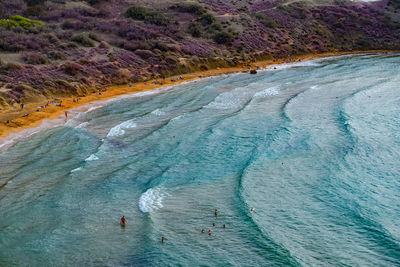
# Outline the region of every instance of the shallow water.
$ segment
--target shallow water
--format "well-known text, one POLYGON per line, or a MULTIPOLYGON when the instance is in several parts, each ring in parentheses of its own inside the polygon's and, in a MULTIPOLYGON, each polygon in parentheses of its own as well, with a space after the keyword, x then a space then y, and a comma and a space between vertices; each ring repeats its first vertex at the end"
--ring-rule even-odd
POLYGON ((88 265, 177 266, 255 266, 278 265, 400 266, 400 55, 366 55, 354 57, 343 57, 281 65, 275 71, 271 68, 256 75, 240 74, 226 75, 181 85, 158 93, 127 99, 81 114, 63 126, 35 134, 0 154, 0 266, 21 265, 44 266, 88 265), (119 219, 123 214, 127 219, 127 227, 119 227, 119 219), (213 231, 211 237, 201 233, 202 228, 213 231), (219 214, 216 218, 213 212, 217 207, 219 214), (161 244, 162 235, 167 239, 161 244))

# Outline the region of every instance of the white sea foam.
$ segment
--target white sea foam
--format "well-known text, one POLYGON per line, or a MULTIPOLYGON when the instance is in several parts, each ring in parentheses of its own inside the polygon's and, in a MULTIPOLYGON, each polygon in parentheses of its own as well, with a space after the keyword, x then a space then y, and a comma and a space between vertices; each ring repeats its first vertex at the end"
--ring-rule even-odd
POLYGON ((91 154, 88 158, 85 159, 85 161, 94 161, 99 159, 95 154, 91 154))
POLYGON ((185 115, 185 114, 186 113, 182 114, 171 119, 171 122, 174 122, 182 119, 185 115))
POLYGON ((216 97, 214 101, 211 102, 203 108, 217 109, 219 110, 235 108, 240 108, 242 104, 243 100, 244 99, 240 99, 240 94, 239 96, 237 92, 234 92, 237 90, 233 90, 233 91, 226 92, 221 94, 216 97))
POLYGON ((152 110, 151 114, 159 116, 165 115, 165 112, 160 110, 161 109, 157 109, 153 111, 152 110))
POLYGON ((75 127, 76 128, 83 128, 87 126, 88 124, 88 122, 84 122, 80 124, 75 127))
POLYGON ((141 195, 139 201, 139 209, 144 213, 151 212, 159 209, 163 207, 162 203, 164 198, 165 198, 166 194, 161 192, 162 191, 158 188, 153 189, 151 188, 141 195))
POLYGON ((254 96, 254 98, 263 98, 272 96, 277 95, 279 94, 279 90, 278 87, 272 87, 268 88, 259 92, 257 92, 254 96))
POLYGON ((102 107, 100 106, 92 106, 94 107, 90 107, 87 111, 88 112, 90 112, 98 109, 102 107))
POLYGON ((2 144, 0 144, 0 149, 8 145, 11 145, 14 141, 14 139, 9 139, 11 140, 8 140, 2 144))
POLYGON ((124 122, 111 128, 107 136, 108 137, 120 136, 125 134, 125 130, 137 127, 137 125, 134 120, 136 119, 132 119, 124 122))
POLYGON ((82 168, 83 167, 80 167, 76 168, 70 171, 70 173, 73 173, 81 170, 82 168))

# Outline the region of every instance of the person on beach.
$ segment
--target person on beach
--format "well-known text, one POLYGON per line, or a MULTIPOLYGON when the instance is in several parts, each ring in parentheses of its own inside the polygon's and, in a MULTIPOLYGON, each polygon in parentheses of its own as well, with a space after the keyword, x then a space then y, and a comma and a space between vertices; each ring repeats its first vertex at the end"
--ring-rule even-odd
POLYGON ((68 118, 68 111, 65 111, 65 120, 69 119, 68 118))
POLYGON ((214 212, 215 216, 218 216, 218 210, 216 208, 214 212))
POLYGON ((124 216, 123 216, 120 221, 121 226, 125 226, 126 224, 126 220, 124 216))
POLYGON ((24 104, 22 102, 21 104, 20 107, 21 105, 21 110, 24 108, 24 104))

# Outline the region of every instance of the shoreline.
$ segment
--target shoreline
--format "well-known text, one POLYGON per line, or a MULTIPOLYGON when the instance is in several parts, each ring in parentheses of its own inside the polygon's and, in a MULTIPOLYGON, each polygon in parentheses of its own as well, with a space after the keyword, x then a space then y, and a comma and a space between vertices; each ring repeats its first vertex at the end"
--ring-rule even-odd
MULTIPOLYGON (((23 110, 19 109, 16 111, 11 108, 6 110, 0 111, 0 151, 7 149, 20 140, 30 136, 38 132, 58 126, 63 124, 74 117, 83 112, 89 112, 91 108, 95 108, 96 104, 100 104, 100 107, 109 104, 100 102, 112 102, 121 100, 125 98, 134 97, 141 93, 147 92, 150 94, 155 94, 173 86, 188 82, 194 81, 199 79, 233 73, 248 72, 252 69, 263 69, 269 66, 277 65, 286 63, 293 64, 297 62, 302 61, 346 55, 390 53, 395 53, 399 51, 373 50, 368 51, 330 52, 325 53, 297 56, 287 59, 258 61, 251 64, 251 67, 242 64, 234 67, 220 68, 184 74, 180 80, 178 76, 167 77, 161 84, 159 79, 154 79, 144 82, 140 82, 123 85, 107 87, 107 91, 99 91, 85 96, 79 97, 79 102, 72 102, 77 97, 61 97, 56 99, 62 102, 62 106, 56 106, 56 103, 52 103, 42 109, 38 107, 45 105, 45 101, 26 104, 23 110), (23 117, 24 114, 28 114, 28 116, 23 117)), ((46 101, 54 101, 54 97, 46 101)))

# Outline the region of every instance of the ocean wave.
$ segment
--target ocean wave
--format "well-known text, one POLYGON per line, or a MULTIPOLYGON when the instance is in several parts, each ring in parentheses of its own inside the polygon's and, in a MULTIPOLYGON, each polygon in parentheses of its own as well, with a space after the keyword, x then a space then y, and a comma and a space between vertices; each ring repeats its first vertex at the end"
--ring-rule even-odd
POLYGON ((88 112, 90 112, 98 109, 102 107, 100 106, 92 106, 94 107, 90 107, 87 111, 88 112))
POLYGON ((91 154, 88 158, 85 159, 85 161, 94 161, 99 159, 95 154, 91 154))
POLYGON ((110 129, 109 134, 108 132, 107 137, 111 137, 124 135, 126 129, 129 129, 137 127, 137 125, 135 121, 135 119, 133 119, 124 122, 110 129))
POLYGON ((241 213, 243 217, 247 218, 246 222, 249 222, 253 231, 257 232, 256 238, 252 242, 257 242, 257 246, 267 250, 273 249, 275 253, 279 255, 285 261, 283 265, 294 266, 298 266, 299 264, 296 258, 292 256, 290 250, 272 238, 257 222, 253 217, 250 210, 250 207, 245 196, 246 194, 246 189, 244 186, 244 182, 247 172, 256 161, 259 160, 260 152, 256 146, 251 152, 250 156, 243 166, 238 174, 237 179, 238 186, 236 188, 236 197, 239 202, 237 206, 241 213))
POLYGON ((233 90, 233 91, 226 92, 219 95, 211 102, 205 106, 204 107, 204 108, 209 109, 215 109, 220 110, 231 109, 240 108, 243 106, 243 102, 247 102, 247 99, 243 99, 240 94, 238 94, 237 90, 233 90))
POLYGON ((15 140, 13 139, 11 139, 6 141, 2 144, 0 144, 0 149, 2 149, 2 148, 7 146, 8 145, 12 145, 13 144, 15 140))
POLYGON ((179 115, 171 119, 170 121, 173 122, 180 120, 185 116, 185 112, 184 114, 179 115))
POLYGON ((160 110, 161 109, 157 109, 153 111, 152 110, 151 114, 159 116, 165 115, 165 112, 160 110))
POLYGON ((166 194, 161 192, 162 191, 158 188, 154 189, 153 188, 149 189, 140 196, 139 203, 139 209, 144 213, 146 213, 154 211, 159 209, 163 207, 162 203, 164 198, 165 198, 166 194))
POLYGON ((277 87, 272 87, 268 88, 262 91, 258 92, 254 95, 254 98, 263 98, 272 96, 280 94, 279 93, 279 88, 277 87))
POLYGON ((74 128, 83 128, 87 126, 88 124, 88 122, 85 122, 81 123, 74 128))
POLYGON ((76 168, 70 171, 70 173, 73 173, 81 170, 82 168, 83 167, 80 167, 76 168))

